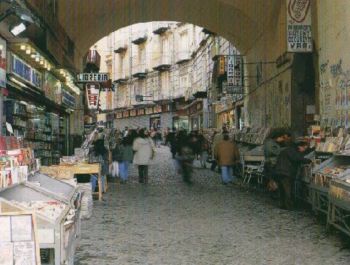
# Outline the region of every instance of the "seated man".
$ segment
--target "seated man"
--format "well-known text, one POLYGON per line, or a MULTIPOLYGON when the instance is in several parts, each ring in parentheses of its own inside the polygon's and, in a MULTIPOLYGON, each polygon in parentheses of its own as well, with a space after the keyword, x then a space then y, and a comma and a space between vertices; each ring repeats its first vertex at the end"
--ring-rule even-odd
POLYGON ((290 146, 281 151, 280 155, 278 156, 276 165, 275 169, 276 177, 280 191, 280 204, 281 208, 286 209, 292 209, 294 204, 292 199, 293 185, 298 171, 298 167, 302 164, 306 164, 311 163, 311 160, 304 158, 304 153, 308 147, 308 143, 304 142, 297 142, 299 143, 290 146))

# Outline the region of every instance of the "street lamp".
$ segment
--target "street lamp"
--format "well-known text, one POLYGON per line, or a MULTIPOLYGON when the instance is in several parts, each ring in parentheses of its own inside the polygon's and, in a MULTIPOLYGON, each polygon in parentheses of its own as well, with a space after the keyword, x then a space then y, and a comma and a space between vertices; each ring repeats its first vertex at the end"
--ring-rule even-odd
POLYGON ((17 16, 20 20, 17 24, 13 25, 9 28, 9 30, 14 36, 18 36, 21 33, 26 30, 28 24, 32 24, 35 23, 33 16, 29 10, 25 8, 24 8, 14 1, 9 0, 5 0, 5 2, 9 3, 11 5, 4 13, 0 14, 0 22, 4 20, 8 17, 12 15, 13 15, 17 16))

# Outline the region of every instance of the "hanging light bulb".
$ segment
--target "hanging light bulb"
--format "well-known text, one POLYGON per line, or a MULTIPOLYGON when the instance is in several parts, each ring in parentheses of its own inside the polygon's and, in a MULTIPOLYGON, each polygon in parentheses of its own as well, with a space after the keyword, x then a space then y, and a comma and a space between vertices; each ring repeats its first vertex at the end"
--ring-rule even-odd
POLYGON ((20 49, 22 50, 26 50, 26 45, 22 44, 21 46, 20 44, 20 49))
POLYGON ((31 53, 31 49, 29 48, 27 48, 26 53, 28 55, 32 54, 31 53))
POLYGON ((36 56, 34 53, 33 54, 32 53, 30 57, 34 59, 36 56))
POLYGON ((35 59, 36 62, 39 62, 40 60, 39 55, 37 55, 35 59))

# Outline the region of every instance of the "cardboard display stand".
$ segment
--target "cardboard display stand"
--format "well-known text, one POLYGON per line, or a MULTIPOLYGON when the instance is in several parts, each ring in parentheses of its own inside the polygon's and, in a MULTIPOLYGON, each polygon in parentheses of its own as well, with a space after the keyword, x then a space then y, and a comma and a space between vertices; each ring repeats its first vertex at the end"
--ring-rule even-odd
POLYGON ((37 238, 37 231, 35 217, 34 213, 28 212, 15 212, 11 213, 1 213, 0 216, 0 265, 41 265, 40 261, 39 246, 37 238))

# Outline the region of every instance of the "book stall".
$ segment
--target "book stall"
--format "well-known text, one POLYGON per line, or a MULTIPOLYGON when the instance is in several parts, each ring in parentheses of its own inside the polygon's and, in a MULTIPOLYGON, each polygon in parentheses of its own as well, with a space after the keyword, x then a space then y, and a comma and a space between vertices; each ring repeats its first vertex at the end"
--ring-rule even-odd
POLYGON ((34 152, 31 148, 24 148, 24 143, 13 136, 0 137, 1 154, 0 157, 0 219, 9 213, 18 212, 32 212, 36 215, 37 233, 37 241, 40 248, 40 260, 28 264, 57 264, 74 264, 74 253, 80 237, 80 231, 81 215, 80 211, 83 191, 72 185, 38 172, 40 168, 40 159, 35 159, 34 152))
MULTIPOLYGON (((304 171, 304 176, 308 174, 309 178, 304 178, 305 182, 308 182, 309 197, 309 201, 314 211, 325 214, 328 217, 326 222, 350 236, 350 222, 349 218, 350 212, 350 136, 345 129, 339 128, 336 130, 329 130, 318 128, 317 137, 311 136, 309 139, 315 147, 313 168, 310 173, 304 171)), ((314 131, 315 127, 310 130, 314 131)))
POLYGON ((35 215, 31 212, 25 212, 20 209, 15 209, 5 205, 0 201, 0 242, 0 264, 5 265, 19 264, 36 265, 41 265, 38 242, 37 225, 35 215))

